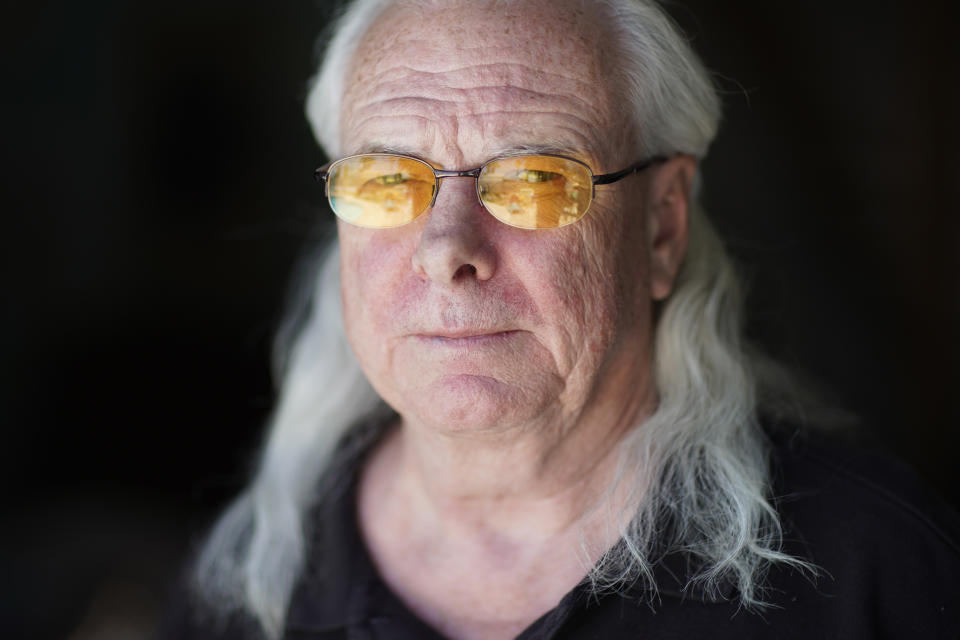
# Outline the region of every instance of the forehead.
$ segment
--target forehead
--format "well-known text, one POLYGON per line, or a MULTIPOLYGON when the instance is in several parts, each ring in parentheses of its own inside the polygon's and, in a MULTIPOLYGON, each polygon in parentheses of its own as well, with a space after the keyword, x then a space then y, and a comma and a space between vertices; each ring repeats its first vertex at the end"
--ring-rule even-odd
POLYGON ((385 148, 427 155, 440 162, 478 162, 500 152, 532 146, 565 150, 591 158, 611 154, 610 140, 624 141, 626 114, 608 78, 613 58, 608 34, 580 2, 524 0, 516 2, 434 2, 429 5, 399 4, 387 10, 362 38, 347 78, 341 116, 342 146, 349 153, 385 148))

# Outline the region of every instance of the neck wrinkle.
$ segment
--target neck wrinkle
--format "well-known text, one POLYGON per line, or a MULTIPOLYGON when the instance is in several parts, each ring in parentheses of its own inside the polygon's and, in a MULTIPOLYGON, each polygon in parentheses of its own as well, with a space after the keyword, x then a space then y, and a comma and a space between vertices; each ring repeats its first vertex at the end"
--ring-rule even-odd
POLYGON ((391 436, 396 474, 397 488, 404 491, 424 523, 438 531, 459 535, 475 530, 533 539, 568 532, 582 523, 585 536, 594 529, 603 539, 612 536, 611 526, 584 522, 584 517, 606 521, 606 514, 623 512, 622 491, 610 493, 617 467, 620 442, 650 413, 653 403, 649 393, 621 406, 618 411, 594 411, 583 414, 568 428, 517 428, 496 434, 437 434, 418 430, 415 425, 403 422, 391 436), (607 425, 601 434, 599 425, 607 425), (609 503, 598 509, 599 502, 609 503))

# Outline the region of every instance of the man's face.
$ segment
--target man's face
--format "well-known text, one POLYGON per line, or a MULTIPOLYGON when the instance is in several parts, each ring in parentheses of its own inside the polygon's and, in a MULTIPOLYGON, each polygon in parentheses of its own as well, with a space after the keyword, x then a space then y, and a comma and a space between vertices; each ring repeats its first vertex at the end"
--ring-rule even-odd
MULTIPOLYGON (((373 386, 406 419, 441 431, 501 430, 526 424, 571 424, 587 407, 624 393, 643 396, 650 365, 651 306, 646 215, 647 177, 642 175, 599 188, 587 217, 570 226, 548 230, 524 230, 504 225, 480 206, 471 178, 443 179, 434 207, 406 226, 392 229, 364 229, 339 221, 344 319, 350 343, 373 386)), ((410 8, 390 9, 363 39, 348 77, 342 110, 343 155, 388 150, 414 155, 444 169, 469 169, 510 151, 545 147, 585 161, 597 174, 618 170, 641 158, 624 103, 605 82, 613 59, 603 33, 579 9, 565 10, 559 2, 528 2, 512 8, 488 8, 469 2, 428 12, 410 8)))

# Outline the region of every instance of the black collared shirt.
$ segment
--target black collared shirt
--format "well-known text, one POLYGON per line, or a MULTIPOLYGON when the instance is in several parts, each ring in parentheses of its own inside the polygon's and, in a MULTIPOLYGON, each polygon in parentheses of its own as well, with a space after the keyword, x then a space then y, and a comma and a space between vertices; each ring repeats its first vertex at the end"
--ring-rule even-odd
MULTIPOLYGON (((784 551, 814 562, 822 570, 818 579, 789 568, 771 568, 764 599, 771 604, 758 612, 741 609, 733 588, 712 595, 686 585, 686 562, 675 554, 656 567, 657 597, 641 588, 597 596, 582 584, 518 636, 521 640, 633 638, 654 639, 725 638, 960 639, 960 518, 920 486, 912 471, 889 461, 795 438, 780 438, 774 446, 775 494, 784 529, 784 551)), ((290 640, 388 640, 433 639, 443 637, 411 613, 380 579, 359 534, 356 512, 355 471, 313 510, 307 566, 291 601, 284 637, 290 640)), ((250 621, 236 618, 217 633, 176 615, 164 638, 255 638, 250 621)))

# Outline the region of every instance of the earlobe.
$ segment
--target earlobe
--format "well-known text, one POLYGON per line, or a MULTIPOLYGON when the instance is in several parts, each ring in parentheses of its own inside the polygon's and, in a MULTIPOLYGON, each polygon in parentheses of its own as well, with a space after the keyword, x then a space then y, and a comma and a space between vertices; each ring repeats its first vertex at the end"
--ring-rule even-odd
POLYGON ((670 294, 686 250, 693 181, 698 161, 690 155, 679 155, 671 158, 653 171, 650 178, 647 213, 651 297, 655 300, 662 300, 670 294))

